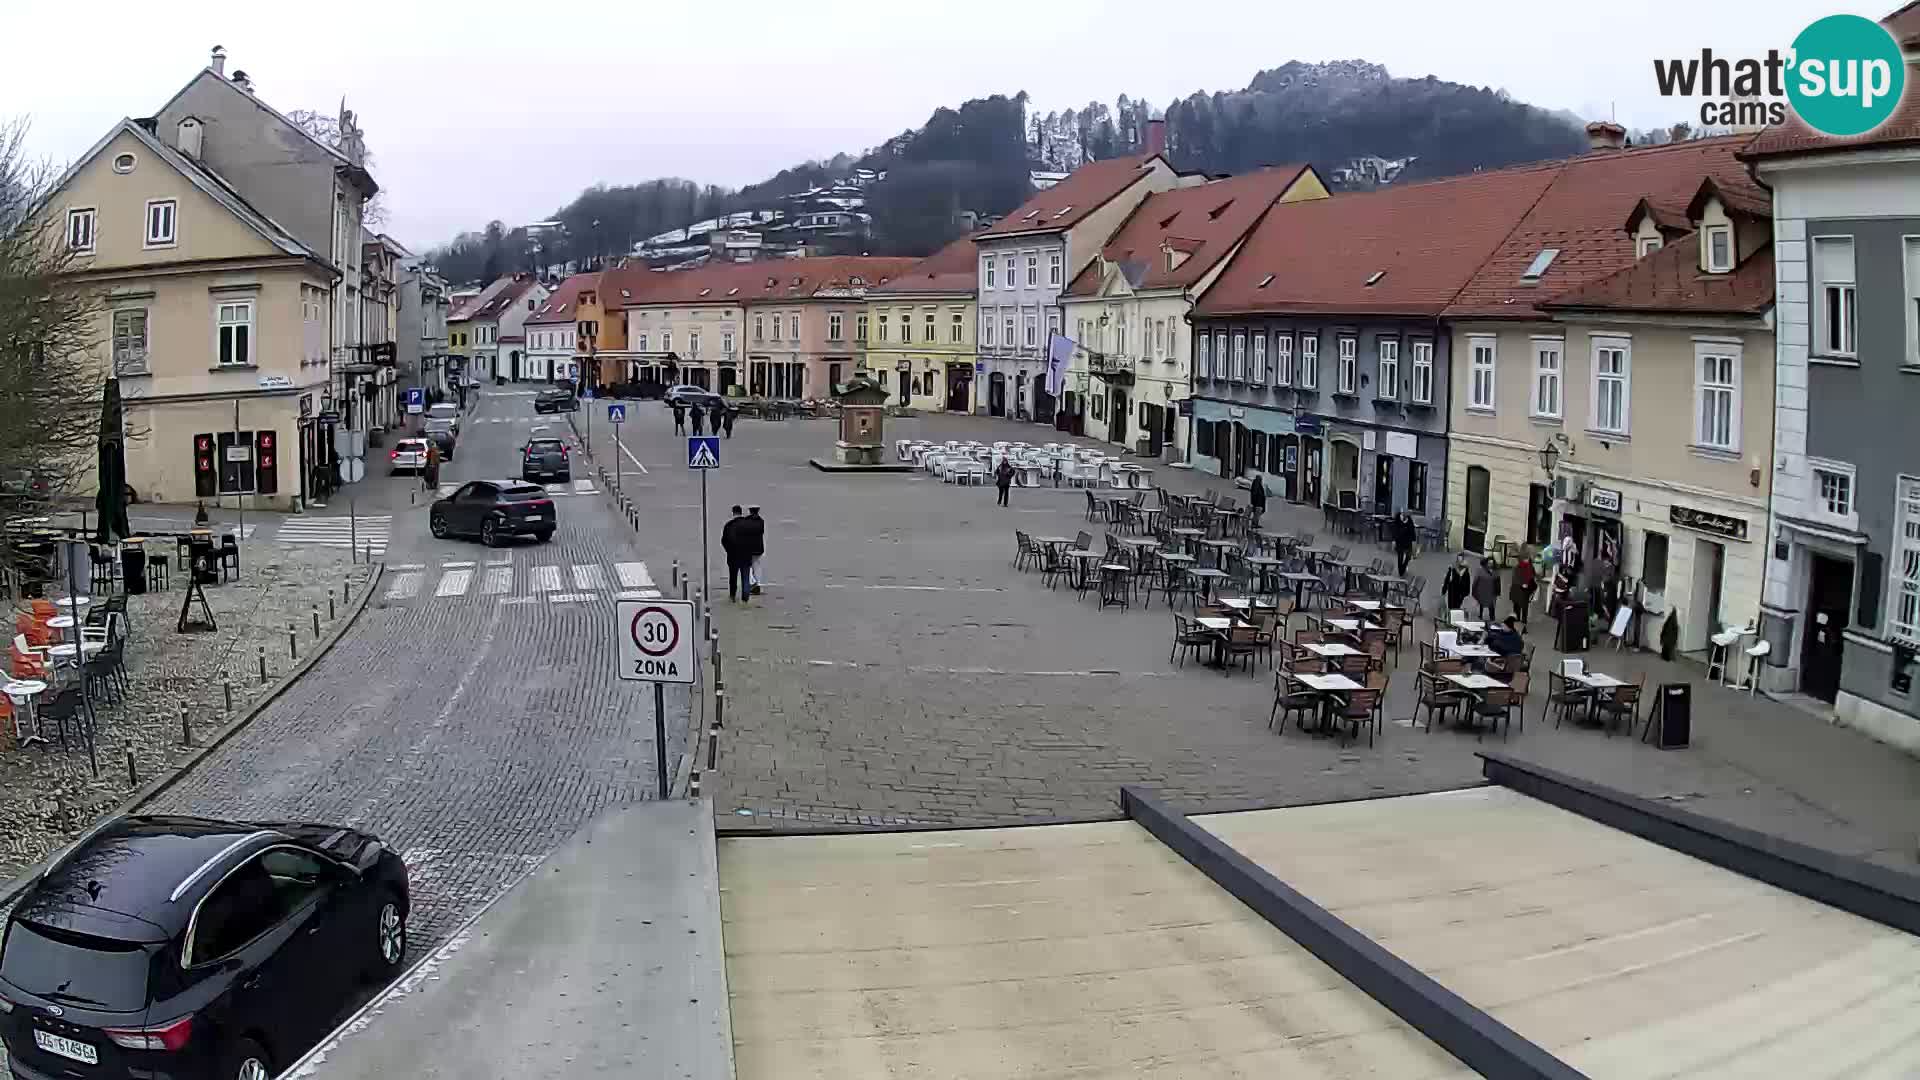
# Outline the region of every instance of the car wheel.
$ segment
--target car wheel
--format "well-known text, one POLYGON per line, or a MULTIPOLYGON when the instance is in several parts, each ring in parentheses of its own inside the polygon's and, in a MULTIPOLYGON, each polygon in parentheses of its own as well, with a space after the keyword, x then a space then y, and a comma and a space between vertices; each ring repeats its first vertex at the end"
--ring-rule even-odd
POLYGON ((430 515, 430 530, 435 539, 446 539, 448 535, 448 527, 444 514, 435 512, 430 515))
POLYGON ((541 543, 546 543, 551 541, 554 534, 552 530, 545 530, 536 533, 536 540, 541 543))
POLYGON ((488 518, 481 526, 480 537, 481 541, 485 546, 492 547, 497 544, 496 523, 492 518, 488 518))
POLYGON ((274 1070, 265 1050, 253 1039, 241 1038, 234 1046, 228 1057, 228 1065, 219 1075, 230 1080, 271 1080, 274 1070))
POLYGON ((407 942, 407 925, 406 914, 397 895, 389 891, 383 897, 376 916, 374 931, 374 972, 384 980, 396 972, 405 958, 407 942))

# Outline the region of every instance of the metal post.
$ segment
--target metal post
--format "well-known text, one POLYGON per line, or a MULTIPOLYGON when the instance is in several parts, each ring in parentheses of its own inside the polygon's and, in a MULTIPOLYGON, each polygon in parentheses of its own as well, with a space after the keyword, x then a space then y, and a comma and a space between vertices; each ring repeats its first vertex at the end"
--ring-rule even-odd
POLYGON ((329 592, 329 610, 328 619, 330 623, 337 617, 336 604, 331 592, 329 592))
POLYGON ((287 625, 287 633, 289 644, 290 660, 297 661, 298 657, 297 652, 297 633, 295 623, 290 620, 287 625))
POLYGON ((700 469, 700 488, 701 494, 700 503, 702 543, 702 591, 705 592, 711 589, 710 566, 709 568, 708 497, 707 469, 700 469))
POLYGON ((666 730, 664 715, 664 684, 656 681, 654 685, 657 792, 657 798, 663 800, 668 797, 666 730))
POLYGON ((312 606, 312 624, 314 637, 317 639, 320 635, 320 618, 317 603, 312 606))
POLYGON ((189 714, 187 705, 183 703, 180 709, 182 744, 189 747, 193 745, 189 714))
POLYGON ((357 548, 357 530, 356 497, 350 494, 349 501, 350 535, 350 562, 354 561, 353 553, 357 548))
POLYGON ((617 422, 612 425, 616 444, 614 486, 616 493, 621 493, 622 468, 624 452, 624 448, 621 430, 623 425, 617 422))
POLYGON ((128 748, 126 752, 126 763, 130 787, 137 787, 139 783, 134 753, 132 749, 128 748))
POLYGON ((258 646, 258 661, 260 682, 263 686, 268 680, 268 671, 264 645, 258 646))
POLYGON ((233 711, 233 694, 231 682, 227 676, 223 673, 222 678, 222 686, 225 703, 225 712, 230 716, 233 711))
POLYGON ((681 580, 681 571, 680 564, 678 559, 674 559, 671 564, 670 581, 670 589, 679 587, 681 580))

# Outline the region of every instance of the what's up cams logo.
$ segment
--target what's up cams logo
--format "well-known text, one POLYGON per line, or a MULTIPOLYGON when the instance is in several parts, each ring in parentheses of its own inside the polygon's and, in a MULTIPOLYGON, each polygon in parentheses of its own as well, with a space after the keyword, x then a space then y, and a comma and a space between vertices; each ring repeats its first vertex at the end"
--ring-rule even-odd
POLYGON ((1883 26, 1860 16, 1843 14, 1824 17, 1802 30, 1786 53, 1770 49, 1764 58, 1727 59, 1704 48, 1698 57, 1653 60, 1658 91, 1664 97, 1706 97, 1699 110, 1700 123, 1706 127, 1757 126, 1783 123, 1788 105, 1812 129, 1838 138, 1871 132, 1891 116, 1906 90, 1906 67, 1898 43, 1883 26))

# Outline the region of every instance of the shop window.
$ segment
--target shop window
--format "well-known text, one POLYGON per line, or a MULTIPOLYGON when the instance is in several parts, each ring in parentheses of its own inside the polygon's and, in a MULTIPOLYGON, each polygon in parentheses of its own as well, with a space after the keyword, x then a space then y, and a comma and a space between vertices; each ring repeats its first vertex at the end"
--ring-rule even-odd
POLYGON ((1643 542, 1642 581, 1648 589, 1661 592, 1666 590, 1668 558, 1668 537, 1664 534, 1648 531, 1643 542))

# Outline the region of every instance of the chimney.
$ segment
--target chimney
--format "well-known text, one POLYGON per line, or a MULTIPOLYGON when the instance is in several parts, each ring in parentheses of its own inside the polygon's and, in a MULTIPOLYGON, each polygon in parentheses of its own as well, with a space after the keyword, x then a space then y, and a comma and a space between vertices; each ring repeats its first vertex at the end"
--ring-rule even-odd
POLYGON ((212 48, 210 66, 215 75, 225 77, 226 52, 222 46, 217 45, 212 48))
POLYGON ((176 148, 187 157, 198 160, 202 155, 203 126, 197 118, 189 116, 180 121, 177 131, 176 148))
POLYGON ((1626 130, 1623 126, 1611 121, 1595 121, 1587 125, 1585 129, 1589 138, 1591 151, 1617 150, 1624 148, 1626 137, 1626 130))
POLYGON ((253 94, 253 85, 251 79, 244 71, 236 70, 231 80, 239 89, 249 94, 253 94))
POLYGON ((1147 122, 1145 153, 1163 155, 1166 151, 1166 121, 1162 119, 1152 119, 1147 122))

